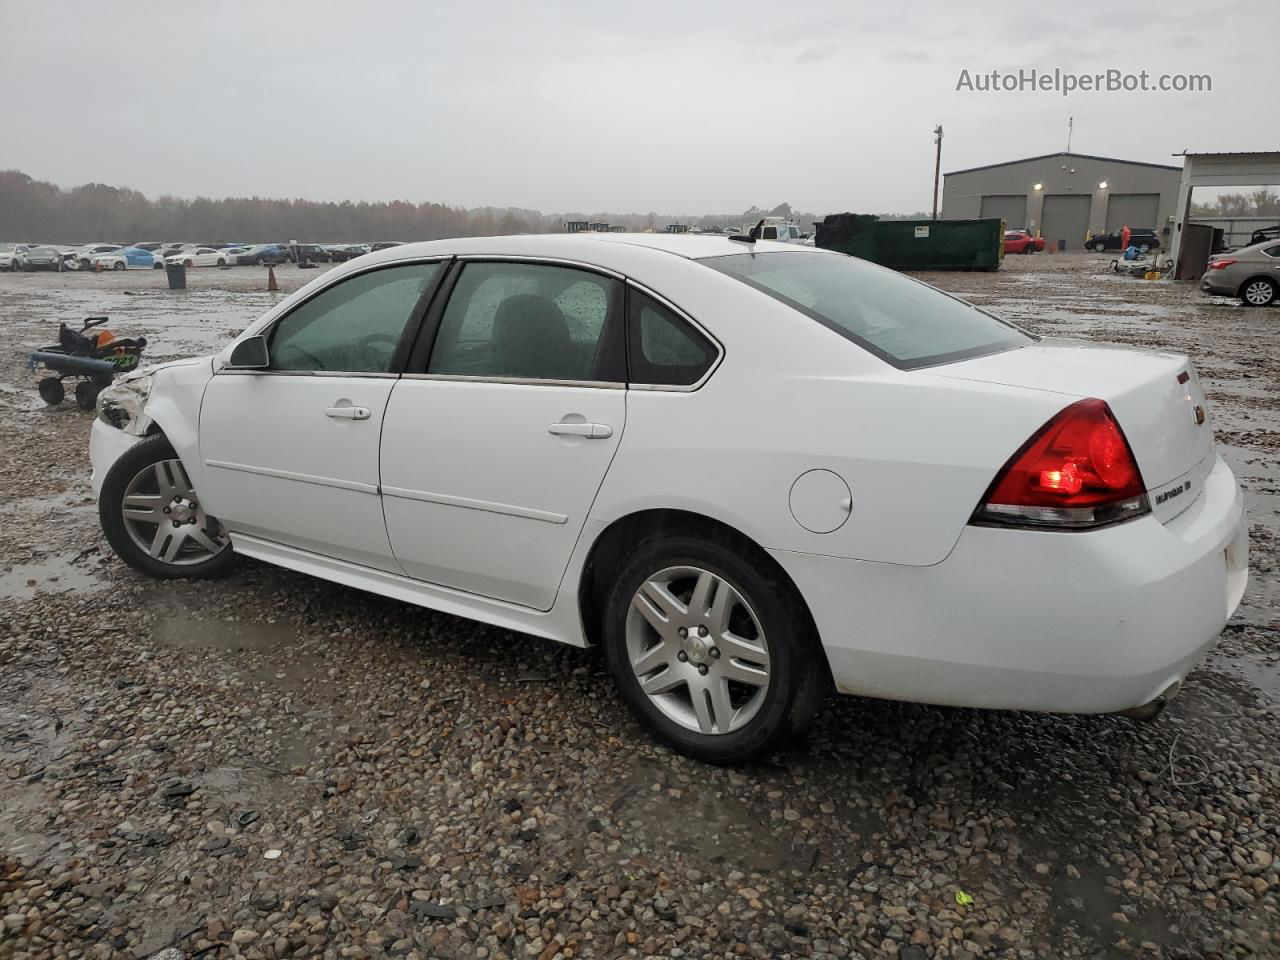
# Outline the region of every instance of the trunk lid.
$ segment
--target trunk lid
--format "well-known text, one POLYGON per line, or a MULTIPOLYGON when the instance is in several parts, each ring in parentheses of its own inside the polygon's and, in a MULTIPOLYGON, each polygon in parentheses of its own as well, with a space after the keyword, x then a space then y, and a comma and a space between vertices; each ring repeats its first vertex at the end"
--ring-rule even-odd
POLYGON ((1027 347, 932 368, 926 372, 933 376, 1001 384, 1063 395, 1063 407, 1078 399, 1093 397, 1106 401, 1125 434, 1136 459, 1155 515, 1164 522, 1173 518, 1199 497, 1203 475, 1211 465, 1213 439, 1204 392, 1195 367, 1186 356, 1090 342, 1047 338, 1027 347))

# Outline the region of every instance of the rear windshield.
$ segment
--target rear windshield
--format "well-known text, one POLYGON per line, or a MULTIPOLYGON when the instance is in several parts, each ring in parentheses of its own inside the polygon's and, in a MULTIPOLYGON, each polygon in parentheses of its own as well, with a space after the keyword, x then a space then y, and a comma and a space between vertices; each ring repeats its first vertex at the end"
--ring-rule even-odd
POLYGON ((907 369, 939 364, 1024 346, 1035 338, 969 304, 897 272, 850 257, 820 253, 745 253, 700 260, 703 264, 734 277, 832 329, 898 368, 907 369))

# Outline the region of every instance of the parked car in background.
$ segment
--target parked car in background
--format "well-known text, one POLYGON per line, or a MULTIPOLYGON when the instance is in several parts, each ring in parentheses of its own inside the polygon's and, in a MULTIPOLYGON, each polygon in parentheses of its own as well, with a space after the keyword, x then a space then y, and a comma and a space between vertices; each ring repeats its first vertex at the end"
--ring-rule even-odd
POLYGON ((661 740, 703 761, 734 762, 790 745, 831 691, 962 707, 1154 716, 1213 645, 1247 588, 1248 544, 1240 485, 1216 449, 1200 376, 1185 355, 1033 336, 927 284, 849 256, 794 245, 686 236, 599 233, 458 239, 405 245, 332 270, 270 309, 218 354, 130 374, 102 394, 89 445, 101 525, 117 556, 152 578, 210 577, 230 573, 236 553, 405 601, 579 646, 598 642, 619 695, 661 740))
POLYGON ((1250 245, 1261 243, 1268 240, 1280 240, 1280 225, 1275 226, 1260 228, 1254 231, 1251 237, 1250 245))
POLYGON ((25 257, 32 245, 19 243, 20 244, 0 244, 0 269, 15 271, 22 269, 25 262, 25 257))
POLYGON ((372 244, 369 248, 370 252, 376 252, 381 250, 403 245, 404 245, 404 241, 380 241, 372 244))
POLYGON ((237 245, 223 248, 222 251, 229 265, 238 265, 240 262, 239 258, 243 255, 247 253, 250 248, 249 246, 243 246, 237 245))
POLYGON ((138 269, 153 269, 162 264, 156 258, 154 254, 140 247, 129 246, 113 252, 98 254, 91 258, 91 265, 92 269, 113 270, 138 269))
POLYGON ((1004 235, 1004 251, 1005 255, 1014 254, 1028 254, 1043 251, 1045 246, 1043 238, 1034 237, 1029 231, 1019 229, 1006 231, 1004 235))
POLYGON ((69 257, 69 265, 76 269, 90 269, 92 260, 95 255, 114 252, 123 248, 121 244, 88 244, 77 248, 69 257))
POLYGON ((163 259, 165 264, 180 264, 187 267, 199 267, 226 266, 229 262, 224 252, 210 247, 197 247, 189 250, 182 250, 163 259))
POLYGON ((1207 294, 1240 298, 1246 306, 1260 307, 1274 305, 1280 302, 1280 241, 1268 240, 1225 254, 1217 255, 1211 259, 1202 278, 1201 290, 1207 294))
MULTIPOLYGON (((1130 232, 1129 244, 1143 252, 1159 249, 1161 245, 1158 235, 1152 229, 1132 228, 1130 232)), ((1123 229, 1118 229, 1109 233, 1093 236, 1089 242, 1089 247, 1096 252, 1103 252, 1109 250, 1121 251, 1123 229)))
POLYGON ((64 267, 63 253, 56 247, 45 245, 30 247, 25 254, 22 270, 39 270, 62 271, 64 267))
POLYGON ((163 247, 165 245, 160 242, 139 242, 131 245, 132 247, 154 253, 163 247))
POLYGON ((237 255, 235 262, 241 265, 277 265, 287 262, 290 258, 287 248, 275 243, 254 245, 242 254, 237 255))
POLYGON ((345 262, 366 254, 370 252, 369 247, 363 244, 337 244, 326 246, 330 254, 331 261, 336 263, 345 262))
POLYGON ((292 251, 295 260, 305 260, 317 263, 328 263, 332 259, 329 251, 319 244, 298 244, 292 251))

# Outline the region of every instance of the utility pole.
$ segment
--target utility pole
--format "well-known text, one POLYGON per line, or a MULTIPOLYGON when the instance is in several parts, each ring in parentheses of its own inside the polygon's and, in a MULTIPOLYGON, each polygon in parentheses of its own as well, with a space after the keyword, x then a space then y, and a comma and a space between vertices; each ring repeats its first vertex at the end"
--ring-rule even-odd
POLYGON ((936 150, 934 187, 933 192, 933 206, 931 219, 938 220, 938 199, 940 176, 940 167, 941 147, 943 136, 943 129, 940 124, 934 129, 936 150))

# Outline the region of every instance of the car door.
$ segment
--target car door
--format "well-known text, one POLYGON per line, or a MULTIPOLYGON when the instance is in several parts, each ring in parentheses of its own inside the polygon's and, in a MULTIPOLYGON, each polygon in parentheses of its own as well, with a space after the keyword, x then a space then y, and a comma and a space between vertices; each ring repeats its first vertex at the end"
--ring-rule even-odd
POLYGON ((244 534, 358 564, 401 573, 391 554, 379 496, 378 447, 385 409, 410 335, 443 270, 440 261, 387 266, 348 276, 314 294, 280 318, 266 333, 270 366, 261 370, 220 369, 207 386, 200 413, 200 450, 207 472, 206 504, 234 535, 244 534))
POLYGON ((447 302, 436 305, 424 328, 422 352, 393 390, 382 430, 381 469, 383 505, 394 555, 412 578, 541 610, 550 609, 576 542, 622 435, 626 414, 625 347, 622 332, 622 286, 619 279, 589 269, 548 263, 497 261, 476 258, 456 265, 447 302))

